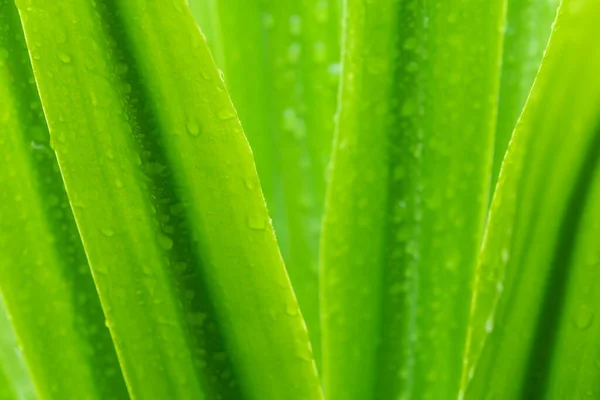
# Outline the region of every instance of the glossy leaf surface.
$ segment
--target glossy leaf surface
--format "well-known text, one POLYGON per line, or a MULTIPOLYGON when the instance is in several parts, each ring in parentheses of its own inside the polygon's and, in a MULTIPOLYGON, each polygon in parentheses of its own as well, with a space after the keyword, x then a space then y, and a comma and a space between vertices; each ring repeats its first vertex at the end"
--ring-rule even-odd
POLYGON ((594 311, 597 304, 597 239, 593 236, 598 226, 598 162, 600 155, 600 78, 597 72, 600 68, 600 56, 590 38, 600 38, 600 5, 594 0, 563 0, 550 43, 531 95, 518 124, 500 174, 499 184, 493 200, 483 250, 479 261, 461 394, 466 398, 579 398, 583 395, 598 396, 598 337, 594 320, 594 311))
POLYGON ((496 130, 491 189, 495 188, 502 161, 517 121, 529 94, 536 75, 551 32, 552 23, 555 18, 559 0, 507 0, 507 10, 503 49, 502 65, 497 124, 496 130))
POLYGON ((340 63, 341 4, 340 0, 294 0, 290 1, 270 0, 192 0, 191 6, 201 27, 205 31, 218 65, 223 69, 225 80, 253 150, 261 183, 290 278, 309 329, 312 344, 318 361, 320 352, 320 328, 318 294, 318 247, 325 194, 326 170, 331 151, 340 63))
POLYGON ((0 400, 32 400, 36 399, 34 387, 29 372, 25 363, 14 332, 13 327, 1 297, 0 298, 0 400))
POLYGON ((124 382, 92 278, 64 188, 55 155, 50 146, 50 138, 36 89, 17 11, 12 2, 1 0, 0 5, 0 147, 0 158, 3 166, 0 173, 0 288, 38 393, 41 399, 118 399, 127 398, 124 382))
POLYGON ((250 150, 225 87, 184 0, 147 2, 142 0, 114 0, 98 3, 81 0, 60 2, 26 1, 19 5, 54 146, 129 389, 135 398, 177 398, 320 399, 320 388, 304 322, 301 317, 270 224, 250 150))
POLYGON ((486 213, 497 101, 504 1, 437 1, 349 0, 346 4, 344 56, 340 113, 323 232, 322 275, 324 359, 324 386, 328 399, 451 398, 458 393, 462 352, 468 318, 471 282, 486 213))

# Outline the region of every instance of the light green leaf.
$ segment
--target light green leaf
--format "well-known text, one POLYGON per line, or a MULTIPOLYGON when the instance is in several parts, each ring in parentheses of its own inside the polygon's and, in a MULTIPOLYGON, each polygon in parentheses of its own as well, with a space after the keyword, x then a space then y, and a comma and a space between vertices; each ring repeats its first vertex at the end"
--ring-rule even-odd
POLYGON ((0 0, 0 159, 3 163, 0 172, 0 288, 39 396, 44 399, 118 399, 127 397, 125 386, 85 256, 71 212, 54 154, 49 145, 49 136, 34 82, 17 11, 12 1, 0 0))
POLYGON ((287 269, 309 330, 314 351, 318 362, 320 351, 320 321, 318 305, 318 251, 321 221, 325 196, 326 169, 329 159, 333 134, 340 61, 340 2, 336 0, 285 1, 275 0, 192 0, 191 6, 201 27, 205 30, 218 64, 224 71, 225 80, 253 150, 259 175, 287 269))
POLYGON ((491 189, 495 188, 501 164, 514 128, 525 103, 536 75, 551 32, 551 25, 555 18, 559 0, 508 0, 503 50, 500 92, 493 164, 491 189))
POLYGON ((499 182, 492 204, 486 235, 478 267, 462 386, 462 391, 466 398, 581 398, 578 393, 598 397, 598 334, 593 320, 598 297, 595 291, 598 247, 595 232, 598 228, 598 163, 600 147, 599 113, 600 109, 600 53, 593 38, 600 38, 600 4, 592 0, 563 0, 548 49, 528 102, 518 124, 501 170, 499 182))
POLYGON ((499 0, 437 1, 347 0, 346 7, 341 109, 324 223, 322 265, 324 383, 327 399, 453 398, 458 392, 464 338, 468 321, 471 281, 484 223, 491 170, 498 88, 504 4, 499 0))
POLYGON ((8 314, 1 296, 0 297, 0 400, 34 400, 36 397, 30 374, 24 361, 8 314))
POLYGON ((82 0, 21 2, 20 9, 42 100, 69 196, 132 397, 147 399, 211 398, 284 399, 320 399, 320 388, 306 330, 273 234, 251 154, 229 96, 185 1, 113 0, 99 3, 82 0))

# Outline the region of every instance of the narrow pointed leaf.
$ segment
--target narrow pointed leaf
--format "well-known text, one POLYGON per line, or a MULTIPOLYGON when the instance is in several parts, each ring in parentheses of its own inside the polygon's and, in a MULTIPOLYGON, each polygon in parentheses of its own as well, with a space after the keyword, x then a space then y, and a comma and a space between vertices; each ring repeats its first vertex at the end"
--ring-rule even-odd
POLYGON ((600 146, 600 55, 592 38, 600 37, 600 5, 594 0, 563 0, 548 49, 528 102, 518 124, 501 170, 499 182, 492 204, 486 235, 478 267, 461 392, 466 398, 579 398, 575 393, 591 390, 591 397, 598 397, 598 369, 593 365, 597 359, 598 337, 593 321, 593 311, 598 301, 598 291, 593 291, 597 273, 587 257, 597 254, 597 236, 592 236, 598 225, 598 165, 600 146))
POLYGON ((346 2, 345 39, 340 117, 335 145, 331 183, 328 190, 323 236, 322 273, 324 359, 324 386, 328 399, 451 398, 457 395, 468 318, 471 282, 485 217, 490 173, 499 76, 504 1, 440 1, 350 0, 346 2))
POLYGON ((0 136, 0 157, 3 166, 0 173, 0 288, 39 396, 44 399, 120 399, 128 396, 98 298, 61 178, 56 158, 50 147, 50 139, 35 86, 17 10, 11 1, 0 0, 0 136))
POLYGON ((1 296, 0 297, 0 400, 32 400, 36 399, 34 387, 28 370, 21 353, 12 325, 1 296))
POLYGON ((115 0, 97 3, 83 0, 21 2, 20 10, 51 135, 84 244, 131 393, 135 398, 181 398, 320 399, 320 390, 307 333, 281 259, 267 213, 251 153, 225 87, 184 0, 167 1, 115 0))
POLYGON ((500 90, 493 165, 491 190, 494 189, 499 173, 501 164, 517 120, 524 106, 537 72, 550 35, 552 23, 556 15, 559 0, 508 0, 504 39, 500 90))
MULTIPOLYGON (((560 319, 554 339, 555 343, 549 360, 551 363, 544 378, 545 390, 548 399, 581 398, 594 398, 600 396, 600 323, 596 320, 600 304, 598 268, 600 264, 600 247, 597 242, 600 235, 600 171, 596 161, 587 174, 590 181, 586 182, 588 193, 583 201, 578 230, 572 233, 573 247, 567 264, 561 267, 571 269, 564 290, 564 303, 560 311, 560 319)), ((596 129, 596 137, 600 136, 598 129, 596 129)))
POLYGON ((253 151, 259 175, 287 269, 309 330, 312 344, 318 362, 320 351, 320 325, 318 293, 318 247, 325 192, 326 169, 330 156, 339 72, 340 51, 339 40, 341 29, 339 0, 320 1, 192 0, 191 5, 202 28, 208 30, 207 35, 218 64, 223 69, 226 82, 253 151))

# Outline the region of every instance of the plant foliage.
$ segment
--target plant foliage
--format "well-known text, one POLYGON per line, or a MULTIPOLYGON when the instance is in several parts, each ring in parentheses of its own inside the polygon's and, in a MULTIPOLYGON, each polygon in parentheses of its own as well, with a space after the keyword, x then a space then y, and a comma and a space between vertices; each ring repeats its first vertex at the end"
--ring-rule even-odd
POLYGON ((63 0, 0 0, 0 400, 163 399, 333 400, 594 398, 600 396, 598 289, 600 217, 600 51, 600 4, 594 0, 63 0))

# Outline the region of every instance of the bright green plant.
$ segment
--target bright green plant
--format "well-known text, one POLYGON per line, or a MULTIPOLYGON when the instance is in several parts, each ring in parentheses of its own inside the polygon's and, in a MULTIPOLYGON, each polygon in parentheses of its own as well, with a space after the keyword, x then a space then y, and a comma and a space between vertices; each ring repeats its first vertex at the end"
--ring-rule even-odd
POLYGON ((320 228, 325 196, 326 170, 331 150, 340 64, 341 2, 337 0, 300 1, 191 0, 190 5, 206 35, 219 65, 223 69, 227 84, 253 151, 263 190, 286 266, 310 333, 313 350, 318 364, 320 360, 320 331, 318 263, 320 228))
POLYGON ((600 345, 597 322, 600 215, 600 58, 595 39, 600 38, 600 4, 594 0, 411 0, 63 0, 0 0, 0 311, 0 399, 265 399, 332 400, 573 398, 600 397, 600 345))

